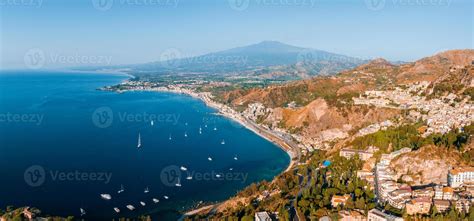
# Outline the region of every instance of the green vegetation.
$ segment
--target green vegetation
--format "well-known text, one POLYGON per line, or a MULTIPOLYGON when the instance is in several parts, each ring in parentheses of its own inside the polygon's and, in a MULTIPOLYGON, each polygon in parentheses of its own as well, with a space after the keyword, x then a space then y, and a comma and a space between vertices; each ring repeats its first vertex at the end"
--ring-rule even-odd
POLYGON ((391 146, 394 151, 406 147, 416 150, 425 145, 434 145, 451 149, 455 149, 462 152, 464 147, 467 143, 474 133, 474 125, 469 125, 460 130, 454 129, 445 134, 433 134, 425 138, 421 137, 418 129, 424 125, 421 123, 414 124, 404 125, 395 128, 391 128, 361 137, 356 138, 351 144, 354 148, 363 149, 369 146, 377 146, 384 152, 389 152, 388 147, 391 146))
POLYGON ((474 101, 474 87, 470 87, 466 89, 465 90, 463 93, 464 95, 469 96, 470 96, 470 100, 473 101, 474 101))

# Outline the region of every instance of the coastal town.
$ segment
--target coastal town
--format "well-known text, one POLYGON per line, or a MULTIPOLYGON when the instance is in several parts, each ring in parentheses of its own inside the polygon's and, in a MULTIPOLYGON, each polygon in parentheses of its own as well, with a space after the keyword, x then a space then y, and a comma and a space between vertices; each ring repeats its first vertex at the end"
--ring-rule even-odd
MULTIPOLYGON (((435 211, 440 214, 454 209, 461 213, 468 214, 474 203, 474 167, 468 166, 450 168, 447 172, 446 182, 436 183, 431 183, 427 185, 410 185, 400 180, 390 166, 391 161, 400 156, 412 152, 410 148, 402 148, 392 152, 379 154, 381 150, 375 146, 369 146, 364 149, 351 149, 351 147, 342 148, 339 152, 339 156, 348 159, 357 158, 364 162, 371 161, 373 165, 358 171, 356 177, 368 183, 368 187, 375 195, 376 204, 380 206, 369 210, 366 216, 362 210, 342 210, 338 212, 339 220, 400 221, 405 219, 393 213, 389 208, 401 211, 409 216, 428 215, 435 211)), ((428 90, 429 82, 419 82, 390 90, 368 91, 353 99, 354 105, 365 105, 383 108, 390 108, 408 111, 408 115, 402 117, 413 122, 426 122, 418 130, 423 138, 433 134, 446 134, 454 128, 460 129, 473 123, 474 119, 474 104, 466 97, 450 94, 444 97, 427 99, 423 94, 428 90)), ((326 140, 318 140, 310 139, 294 133, 290 133, 286 130, 259 122, 259 117, 268 115, 272 110, 259 103, 251 103, 241 113, 226 105, 215 101, 213 95, 209 92, 196 92, 194 85, 180 84, 163 86, 151 82, 133 81, 126 81, 117 86, 103 88, 103 90, 112 90, 120 93, 128 91, 156 91, 186 94, 202 100, 209 106, 219 110, 219 114, 234 120, 286 150, 293 160, 286 171, 290 171, 300 164, 301 157, 325 147, 325 142, 348 137, 344 136, 326 140)), ((398 126, 400 119, 392 119, 369 125, 355 132, 354 137, 362 137, 398 126)), ((352 195, 332 195, 331 204, 332 208, 341 208, 351 199, 352 195)), ((273 211, 261 211, 255 213, 254 220, 273 220, 278 219, 278 214, 273 211)), ((267 197, 267 193, 258 197, 262 200, 267 197)), ((323 217, 318 220, 331 220, 330 217, 323 217)))

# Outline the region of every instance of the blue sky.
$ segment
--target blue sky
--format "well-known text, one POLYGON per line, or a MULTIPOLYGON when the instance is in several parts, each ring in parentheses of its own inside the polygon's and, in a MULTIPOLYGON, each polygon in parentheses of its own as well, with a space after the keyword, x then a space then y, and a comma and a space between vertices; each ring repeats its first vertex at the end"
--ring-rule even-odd
POLYGON ((264 40, 274 40, 297 46, 308 47, 363 58, 383 57, 392 60, 412 61, 444 50, 464 48, 473 48, 473 1, 467 0, 269 0, 110 0, 96 0, 105 3, 94 6, 95 0, 0 0, 1 18, 0 28, 1 68, 23 68, 25 56, 32 49, 40 49, 49 59, 47 66, 53 67, 60 66, 89 65, 95 63, 88 61, 99 58, 103 62, 114 64, 140 63, 159 60, 162 53, 171 48, 178 49, 186 56, 197 55, 257 43, 264 40), (65 61, 59 60, 65 57, 65 61))

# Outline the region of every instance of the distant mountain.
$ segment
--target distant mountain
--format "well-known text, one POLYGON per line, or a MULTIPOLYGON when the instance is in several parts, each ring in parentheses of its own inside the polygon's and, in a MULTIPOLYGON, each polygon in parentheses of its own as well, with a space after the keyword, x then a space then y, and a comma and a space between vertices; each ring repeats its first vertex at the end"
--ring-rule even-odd
POLYGON ((362 64, 364 60, 347 56, 324 51, 293 46, 275 41, 264 41, 256 44, 245 46, 199 56, 182 58, 179 50, 171 50, 163 52, 161 61, 153 62, 144 64, 125 66, 120 68, 130 68, 134 71, 139 72, 171 73, 176 72, 200 72, 227 73, 260 69, 271 67, 280 66, 284 69, 290 71, 301 70, 310 72, 310 75, 315 75, 322 71, 325 73, 332 72, 336 72, 362 64))

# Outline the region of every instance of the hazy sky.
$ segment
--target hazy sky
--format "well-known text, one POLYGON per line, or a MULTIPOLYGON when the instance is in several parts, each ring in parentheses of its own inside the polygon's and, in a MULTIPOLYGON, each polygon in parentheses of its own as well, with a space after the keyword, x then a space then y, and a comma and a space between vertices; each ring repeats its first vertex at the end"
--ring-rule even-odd
POLYGON ((24 68, 26 56, 37 55, 38 50, 44 56, 48 67, 103 64, 122 64, 139 63, 159 60, 162 53, 170 49, 177 49, 185 56, 190 56, 257 43, 264 40, 274 40, 297 46, 314 48, 362 58, 383 57, 387 59, 410 61, 448 49, 473 48, 473 0, 274 0, 13 0, 0 0, 1 15, 0 40, 2 68, 24 68))

